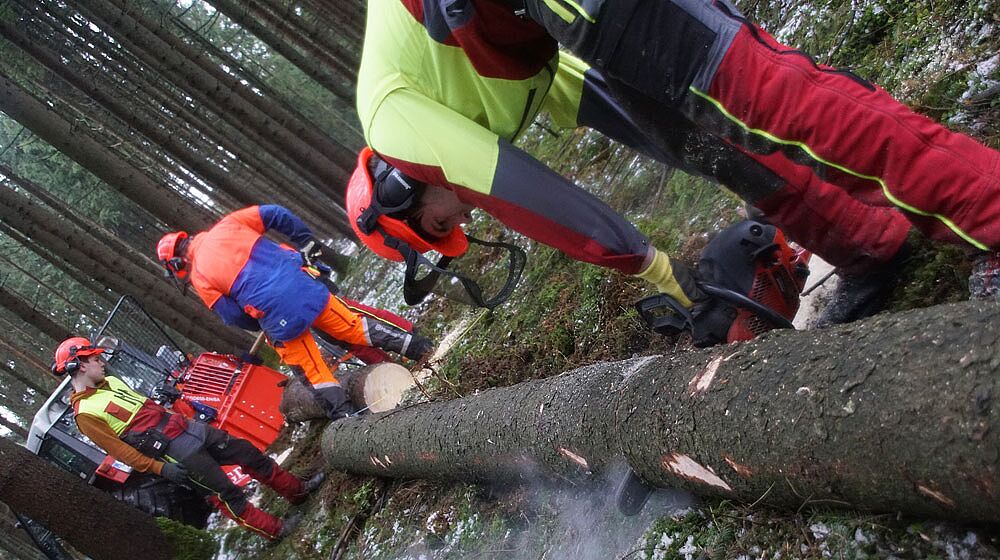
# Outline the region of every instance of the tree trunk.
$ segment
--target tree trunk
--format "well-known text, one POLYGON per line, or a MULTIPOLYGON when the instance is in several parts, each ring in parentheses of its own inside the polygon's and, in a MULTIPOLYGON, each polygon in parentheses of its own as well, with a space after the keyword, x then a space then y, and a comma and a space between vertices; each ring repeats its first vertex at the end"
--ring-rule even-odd
POLYGON ((136 257, 121 254, 105 246, 84 229, 44 209, 26 197, 8 188, 0 188, 0 218, 30 238, 35 243, 58 255, 99 282, 122 294, 129 294, 141 301, 147 310, 175 330, 199 345, 218 351, 235 351, 248 347, 251 339, 244 331, 222 327, 218 318, 198 301, 183 296, 175 290, 160 275, 151 273, 131 262, 136 257))
POLYGON ((22 90, 4 74, 0 73, 0 110, 13 118, 58 150, 67 155, 89 171, 153 214, 158 219, 171 226, 193 231, 204 229, 214 220, 206 210, 181 200, 179 193, 168 187, 155 182, 122 160, 110 150, 76 131, 74 126, 22 90))
POLYGON ((3 256, 0 256, 0 261, 14 269, 40 287, 44 287, 48 296, 59 302, 60 305, 64 305, 66 309, 71 311, 78 317, 86 317, 93 322, 97 323, 97 318, 94 314, 92 309, 84 309, 74 302, 69 300, 63 290, 59 287, 53 288, 48 281, 44 280, 22 266, 14 262, 3 256))
MULTIPOLYGON (((346 64, 340 64, 314 49, 310 49, 303 53, 296 49, 287 39, 293 31, 288 24, 246 3, 229 0, 210 0, 213 6, 232 20, 246 29, 298 68, 307 76, 323 86, 335 96, 349 104, 353 103, 354 93, 350 85, 356 78, 356 66, 352 67, 349 60, 346 64), (329 67, 320 59, 325 59, 339 74, 347 78, 347 82, 331 73, 329 67)), ((300 48, 306 46, 297 41, 300 48)))
MULTIPOLYGON (((342 213, 334 212, 332 217, 330 209, 342 204, 342 196, 332 198, 305 178, 286 168, 257 143, 238 130, 217 119, 211 120, 188 107, 188 100, 179 98, 160 82, 154 83, 147 78, 151 73, 136 65, 134 60, 113 49, 108 52, 92 47, 101 42, 101 37, 88 28, 76 25, 59 14, 51 14, 85 40, 81 43, 68 34, 67 39, 75 42, 74 50, 89 52, 92 60, 105 61, 104 71, 109 63, 107 57, 117 61, 117 75, 109 75, 108 87, 119 87, 112 84, 127 79, 138 90, 125 94, 130 97, 152 99, 158 113, 166 113, 168 119, 184 123, 191 133, 187 141, 208 149, 197 157, 210 160, 218 167, 228 169, 227 182, 237 185, 242 192, 241 196, 227 187, 223 190, 245 205, 276 202, 287 206, 308 222, 321 237, 337 238, 341 236, 355 242, 355 235, 342 213), (256 176, 258 180, 247 180, 246 175, 256 176)), ((175 134, 168 134, 174 144, 185 146, 189 144, 174 138, 175 134)), ((202 175, 207 180, 215 183, 215 178, 202 175)))
POLYGON ((76 224, 83 227, 105 246, 114 250, 120 254, 131 256, 133 263, 144 268, 152 274, 162 274, 162 267, 151 259, 145 256, 153 247, 145 247, 139 248, 133 247, 81 213, 76 211, 63 201, 33 181, 23 178, 7 166, 0 162, 0 173, 13 183, 54 210, 58 214, 65 217, 73 216, 76 224))
POLYGON ((967 302, 877 317, 842 327, 809 331, 775 331, 755 341, 669 356, 655 356, 602 364, 453 401, 423 405, 368 418, 339 421, 326 428, 323 446, 328 466, 362 474, 404 478, 427 477, 503 482, 522 481, 541 475, 576 476, 605 469, 620 456, 644 479, 660 487, 681 487, 703 494, 794 509, 813 504, 995 523, 1000 521, 1000 402, 998 305, 994 302, 967 302))
POLYGON ((12 509, 33 519, 62 537, 80 551, 96 560, 132 560, 139 558, 154 560, 169 560, 175 556, 173 546, 159 529, 152 517, 128 506, 49 463, 6 438, 0 438, 0 500, 12 509))
MULTIPOLYGON (((5 362, 0 364, 0 370, 6 375, 12 378, 43 395, 48 395, 57 386, 53 380, 48 386, 44 386, 43 380, 51 379, 50 374, 45 374, 41 373, 35 377, 29 375, 19 369, 5 362)), ((6 348, 6 345, 0 339, 0 348, 6 348)), ((47 369, 37 368, 41 372, 47 372, 47 369)))
POLYGON ((111 308, 119 297, 111 292, 107 287, 97 282, 91 277, 85 274, 51 252, 43 249, 4 222, 0 222, 0 231, 40 257, 57 269, 88 289, 92 293, 111 308))
POLYGON ((13 433, 17 435, 20 441, 26 441, 28 436, 28 431, 21 426, 8 420, 0 414, 0 426, 1 426, 9 430, 13 433))
POLYGON ((86 7, 134 45, 146 47, 159 63, 152 66, 158 70, 173 70, 183 78, 180 82, 213 98, 228 112, 262 131, 264 135, 287 151, 319 177, 335 184, 346 183, 349 167, 353 162, 353 154, 344 148, 334 145, 330 139, 272 101, 264 99, 248 90, 234 77, 222 71, 217 64, 207 60, 170 32, 118 0, 81 0, 78 4, 86 7))
POLYGON ((0 306, 7 309, 22 320, 31 325, 47 336, 57 344, 73 335, 71 331, 59 324, 47 314, 36 309, 18 295, 0 285, 0 306))

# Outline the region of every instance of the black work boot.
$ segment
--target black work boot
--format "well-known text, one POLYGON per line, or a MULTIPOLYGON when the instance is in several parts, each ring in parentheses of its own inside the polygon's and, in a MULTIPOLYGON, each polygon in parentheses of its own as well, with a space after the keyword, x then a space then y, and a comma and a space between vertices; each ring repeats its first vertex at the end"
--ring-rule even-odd
POLYGON ((326 475, 324 471, 319 471, 303 482, 303 494, 307 495, 311 494, 320 488, 325 481, 326 475))
POLYGON ((282 520, 282 527, 274 541, 280 541, 295 531, 295 530, 304 518, 304 513, 300 512, 296 512, 286 515, 282 520))
POLYGON ((989 299, 1000 301, 1000 252, 984 252, 976 255, 973 259, 973 264, 969 279, 970 300, 985 300, 989 299))
POLYGON ((902 266, 908 261, 912 253, 912 247, 908 240, 900 248, 891 260, 861 275, 856 276, 843 274, 839 276, 839 283, 833 295, 815 323, 815 327, 821 327, 852 322, 874 315, 884 308, 893 290, 897 284, 902 266))

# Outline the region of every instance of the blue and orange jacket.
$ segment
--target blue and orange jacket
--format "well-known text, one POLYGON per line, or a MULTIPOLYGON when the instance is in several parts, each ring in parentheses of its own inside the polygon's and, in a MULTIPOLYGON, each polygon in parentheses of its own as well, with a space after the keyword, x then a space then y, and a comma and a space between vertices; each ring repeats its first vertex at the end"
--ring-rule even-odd
POLYGON ((302 270, 302 260, 298 251, 265 238, 264 234, 271 230, 281 233, 297 246, 303 246, 312 236, 312 232, 300 219, 284 207, 276 205, 262 205, 245 208, 227 215, 210 229, 195 236, 188 251, 191 284, 203 302, 220 316, 226 324, 249 330, 263 330, 271 341, 287 341, 299 336, 309 328, 324 308, 330 296, 328 289, 302 270))

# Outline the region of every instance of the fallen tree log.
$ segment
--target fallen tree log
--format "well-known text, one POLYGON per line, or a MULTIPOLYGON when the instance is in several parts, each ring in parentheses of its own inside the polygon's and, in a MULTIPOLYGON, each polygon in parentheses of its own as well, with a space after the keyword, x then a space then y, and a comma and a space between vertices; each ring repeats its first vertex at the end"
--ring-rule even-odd
POLYGON ((889 315, 835 328, 807 331, 775 331, 754 341, 691 352, 598 364, 556 376, 451 401, 418 405, 377 415, 331 423, 324 433, 323 448, 328 466, 358 474, 402 478, 432 478, 504 483, 543 478, 580 477, 603 471, 622 458, 647 481, 661 487, 681 487, 697 493, 787 508, 813 504, 945 518, 1000 522, 1000 435, 996 397, 1000 380, 1000 304, 984 302, 967 302, 889 315))
MULTIPOLYGON (((341 370, 336 373, 338 379, 357 408, 366 408, 372 413, 384 412, 396 407, 407 390, 415 386, 413 379, 408 369, 390 361, 358 368, 341 370)), ((285 387, 279 407, 287 422, 303 422, 308 420, 326 418, 326 414, 299 376, 293 376, 285 387)))

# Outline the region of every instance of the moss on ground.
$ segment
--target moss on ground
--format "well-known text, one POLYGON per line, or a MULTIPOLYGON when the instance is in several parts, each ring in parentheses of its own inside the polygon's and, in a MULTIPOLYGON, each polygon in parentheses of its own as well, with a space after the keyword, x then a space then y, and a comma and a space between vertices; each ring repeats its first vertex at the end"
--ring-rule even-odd
POLYGON ((178 522, 166 517, 155 518, 157 524, 177 553, 174 560, 209 560, 215 557, 218 550, 218 544, 210 533, 178 522))

